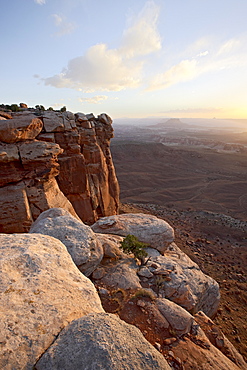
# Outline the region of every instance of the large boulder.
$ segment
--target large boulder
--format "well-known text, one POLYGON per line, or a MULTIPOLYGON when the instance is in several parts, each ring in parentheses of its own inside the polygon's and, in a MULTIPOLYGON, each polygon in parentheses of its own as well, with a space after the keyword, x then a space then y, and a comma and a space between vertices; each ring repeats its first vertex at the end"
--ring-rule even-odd
POLYGON ((88 278, 81 274, 73 262, 65 246, 58 239, 38 234, 14 234, 10 235, 0 234, 0 294, 1 304, 0 309, 1 313, 0 330, 0 368, 6 370, 14 369, 18 370, 22 369, 31 370, 36 362, 53 342, 62 329, 72 321, 93 312, 104 312, 94 286, 88 278))
POLYGON ((23 115, 22 117, 4 120, 1 120, 0 125, 0 141, 7 143, 13 143, 25 140, 31 140, 35 139, 37 135, 41 132, 43 126, 43 122, 38 118, 34 115, 23 115))
POLYGON ((174 230, 167 222, 152 215, 139 213, 137 214, 127 214, 115 215, 102 218, 92 225, 93 232, 100 233, 114 234, 122 236, 126 236, 129 234, 135 235, 140 241, 148 244, 162 253, 164 253, 170 243, 174 241, 174 230))
POLYGON ((124 322, 112 314, 102 313, 104 314, 91 314, 75 321, 66 327, 48 350, 40 359, 36 365, 36 370, 55 369, 61 369, 76 370, 80 369, 95 370, 118 370, 122 369, 129 370, 169 370, 170 367, 162 355, 145 339, 137 328, 124 322))
POLYGON ((83 273, 88 276, 94 271, 102 259, 103 257, 103 249, 101 244, 97 239, 91 228, 73 216, 67 211, 61 208, 52 208, 42 213, 33 224, 30 229, 30 233, 38 233, 52 236, 60 240, 67 248, 74 262, 83 273))

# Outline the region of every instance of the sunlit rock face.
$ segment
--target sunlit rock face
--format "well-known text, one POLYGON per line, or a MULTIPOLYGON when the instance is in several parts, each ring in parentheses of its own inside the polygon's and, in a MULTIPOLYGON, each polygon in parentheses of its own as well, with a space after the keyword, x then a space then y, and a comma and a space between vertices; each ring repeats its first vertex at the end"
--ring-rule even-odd
POLYGON ((93 114, 86 115, 81 113, 74 114, 70 112, 45 111, 41 114, 38 110, 26 111, 11 114, 0 113, 1 119, 0 124, 0 167, 1 171, 0 188, 0 205, 2 211, 0 217, 0 232, 10 233, 17 232, 27 232, 35 219, 44 211, 50 208, 59 207, 66 209, 74 216, 89 224, 95 222, 99 217, 117 214, 119 205, 119 188, 110 152, 110 140, 113 136, 112 121, 108 115, 102 114, 95 118, 93 114))

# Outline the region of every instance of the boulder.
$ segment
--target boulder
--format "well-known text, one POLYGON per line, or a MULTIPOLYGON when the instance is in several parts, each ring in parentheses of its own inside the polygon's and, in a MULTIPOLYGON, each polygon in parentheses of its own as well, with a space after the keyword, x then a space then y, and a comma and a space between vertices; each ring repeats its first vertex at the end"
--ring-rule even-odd
POLYGON ((40 359, 36 365, 36 370, 55 369, 65 369, 76 370, 81 369, 94 370, 98 369, 107 370, 118 370, 122 369, 129 370, 166 370, 171 369, 164 357, 146 340, 137 328, 124 322, 112 314, 103 313, 101 314, 91 314, 75 321, 66 327, 44 355, 40 359))
POLYGON ((102 218, 92 225, 93 232, 100 233, 114 234, 122 236, 126 236, 129 234, 135 235, 140 241, 148 244, 154 248, 158 250, 163 254, 167 248, 170 243, 174 241, 174 230, 167 222, 152 215, 146 214, 139 213, 135 214, 124 214, 111 216, 102 218))
POLYGON ((156 300, 156 304, 161 314, 164 316, 166 320, 169 324, 175 336, 179 336, 190 332, 192 326, 193 320, 194 320, 192 315, 187 311, 173 302, 167 299, 161 298, 160 298, 156 300))
POLYGON ((147 263, 152 273, 156 275, 156 284, 159 284, 159 293, 161 297, 167 298, 181 306, 193 314, 201 310, 210 317, 214 316, 218 308, 220 297, 219 286, 216 281, 202 272, 196 263, 195 263, 173 243, 172 243, 163 256, 151 257, 151 260, 147 263), (157 265, 153 265, 154 262, 157 265))
POLYGON ((91 228, 73 216, 67 211, 61 208, 52 208, 40 214, 40 215, 30 228, 30 233, 38 233, 52 236, 60 240, 65 245, 73 260, 82 273, 88 276, 96 269, 103 257, 103 249, 101 244, 97 239, 91 228))
POLYGON ((120 249, 121 243, 122 242, 124 238, 120 236, 116 235, 106 234, 102 234, 96 233, 98 234, 95 234, 97 238, 100 242, 102 245, 104 253, 104 257, 109 258, 117 259, 118 258, 123 254, 122 250, 120 249))
POLYGON ((25 140, 31 140, 35 139, 37 135, 42 131, 43 125, 42 121, 34 115, 24 115, 14 119, 1 120, 0 125, 0 141, 7 143, 13 143, 25 140))
POLYGON ((0 234, 0 279, 1 283, 0 292, 1 305, 0 338, 0 368, 4 370, 14 369, 19 370, 23 369, 31 370, 42 354, 48 349, 62 329, 72 321, 93 312, 104 312, 94 286, 88 278, 81 274, 73 262, 65 246, 58 240, 52 237, 38 234, 14 234, 10 235, 0 234))

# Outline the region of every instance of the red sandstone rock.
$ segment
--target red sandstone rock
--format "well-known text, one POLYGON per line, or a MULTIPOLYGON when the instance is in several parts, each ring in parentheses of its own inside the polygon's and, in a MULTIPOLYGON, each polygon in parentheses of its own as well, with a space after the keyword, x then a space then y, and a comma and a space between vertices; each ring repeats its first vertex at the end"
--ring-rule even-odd
POLYGON ((34 115, 23 115, 23 117, 20 117, 9 120, 0 121, 0 141, 7 143, 14 143, 20 141, 27 140, 31 140, 35 139, 37 135, 41 132, 43 125, 42 121, 34 115))
POLYGON ((18 112, 13 115, 13 119, 7 119, 0 122, 0 206, 3 211, 0 215, 0 231, 5 232, 28 232, 31 222, 37 218, 41 212, 53 207, 60 207, 66 209, 86 223, 93 223, 101 216, 106 216, 118 213, 119 197, 119 189, 109 147, 112 132, 111 119, 105 114, 95 118, 93 114, 88 115, 80 114, 75 115, 70 112, 51 112, 46 111, 42 117, 38 118, 30 112, 18 112))

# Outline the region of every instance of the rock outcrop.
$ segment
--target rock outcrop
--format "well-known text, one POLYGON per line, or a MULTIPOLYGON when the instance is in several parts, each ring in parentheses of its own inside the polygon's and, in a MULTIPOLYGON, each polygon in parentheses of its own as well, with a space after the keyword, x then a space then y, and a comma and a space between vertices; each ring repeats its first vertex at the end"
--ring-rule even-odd
POLYGON ((0 330, 1 339, 0 356, 0 369, 32 369, 35 363, 43 353, 52 343, 62 329, 73 320, 93 312, 104 312, 94 286, 76 267, 67 251, 66 247, 58 240, 52 237, 38 234, 0 234, 0 279, 1 283, 0 288, 1 311, 0 330))
POLYGON ((87 115, 79 113, 46 111, 41 114, 40 110, 26 111, 11 114, 0 113, 0 116, 4 119, 0 121, 0 168, 1 172, 0 187, 0 205, 2 211, 0 217, 0 232, 12 233, 17 232, 27 232, 35 219, 45 210, 55 207, 61 207, 67 210, 73 215, 88 223, 93 223, 100 217, 118 213, 119 197, 119 190, 109 146, 113 135, 112 122, 109 116, 102 114, 95 118, 93 114, 87 115))
POLYGON ((119 247, 122 240, 121 236, 94 233, 91 228, 83 223, 63 209, 49 209, 41 214, 29 234, 0 234, 0 292, 1 308, 0 339, 0 366, 2 370, 40 369, 71 369, 86 368, 90 370, 99 369, 170 369, 229 370, 246 369, 246 365, 242 357, 209 318, 201 311, 193 314, 201 308, 206 312, 218 304, 218 284, 202 273, 195 264, 172 242, 162 256, 157 249, 147 248, 150 257, 143 265, 131 255, 126 255, 119 247), (91 281, 81 273, 73 262, 71 255, 81 269, 80 261, 84 261, 85 273, 91 273, 91 281), (191 301, 191 296, 196 303, 191 310, 183 308, 191 301), (100 259, 97 254, 97 238, 100 245, 100 259), (173 294, 168 298, 168 292, 173 290, 173 294), (55 236, 43 235, 37 231, 55 236), (100 261, 104 252, 104 259, 100 261))

